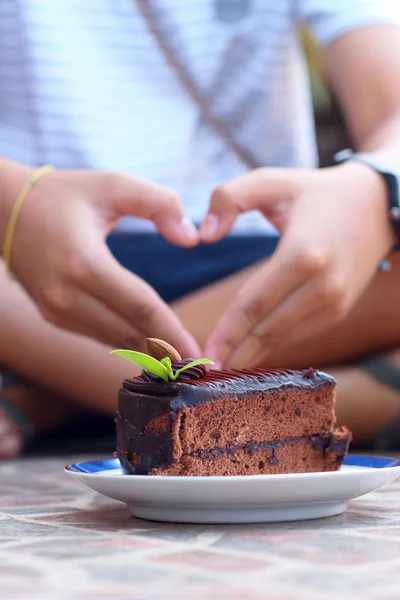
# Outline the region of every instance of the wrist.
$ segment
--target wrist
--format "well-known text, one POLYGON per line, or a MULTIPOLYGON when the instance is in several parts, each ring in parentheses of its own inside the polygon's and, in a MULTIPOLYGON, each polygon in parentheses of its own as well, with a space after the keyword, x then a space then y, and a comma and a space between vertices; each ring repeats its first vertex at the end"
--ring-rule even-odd
MULTIPOLYGON (((386 213, 392 232, 389 238, 393 239, 393 243, 388 250, 400 250, 400 173, 396 161, 392 162, 381 153, 358 152, 354 153, 351 150, 347 149, 337 153, 334 157, 335 164, 353 163, 357 163, 365 166, 373 173, 379 176, 385 187, 386 209, 386 213)), ((383 197, 380 193, 379 198, 383 197)))
POLYGON ((358 198, 358 202, 360 213, 360 222, 362 222, 361 213, 368 211, 370 216, 369 221, 371 228, 371 234, 375 240, 379 239, 382 252, 382 259, 397 245, 397 237, 390 216, 389 195, 387 183, 381 173, 365 163, 354 160, 350 160, 338 166, 334 167, 337 175, 341 175, 344 184, 346 188, 346 196, 354 199, 358 198))
POLYGON ((1 159, 0 162, 0 255, 3 256, 5 238, 6 232, 13 207, 20 191, 33 172, 34 168, 6 159, 1 159))

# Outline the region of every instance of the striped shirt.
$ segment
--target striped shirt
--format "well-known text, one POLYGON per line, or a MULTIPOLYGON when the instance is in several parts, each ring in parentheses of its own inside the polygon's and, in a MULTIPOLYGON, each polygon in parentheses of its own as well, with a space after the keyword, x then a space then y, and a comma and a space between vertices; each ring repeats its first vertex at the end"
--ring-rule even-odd
MULTIPOLYGON (((189 217, 198 223, 205 213, 212 188, 220 182, 245 172, 247 167, 207 123, 165 59, 134 0, 0 0, 0 155, 33 165, 50 163, 59 168, 77 168, 124 171, 176 189, 180 193, 189 217)), ((315 167, 317 160, 312 108, 305 64, 296 35, 296 24, 301 21, 309 25, 320 42, 325 45, 352 29, 380 22, 400 23, 399 0, 152 0, 152 4, 171 27, 175 45, 215 115, 226 122, 240 143, 252 150, 263 166, 315 167)), ((266 227, 257 212, 242 217, 237 230, 253 230, 266 227)), ((119 227, 137 229, 149 226, 139 220, 128 218, 119 227)))

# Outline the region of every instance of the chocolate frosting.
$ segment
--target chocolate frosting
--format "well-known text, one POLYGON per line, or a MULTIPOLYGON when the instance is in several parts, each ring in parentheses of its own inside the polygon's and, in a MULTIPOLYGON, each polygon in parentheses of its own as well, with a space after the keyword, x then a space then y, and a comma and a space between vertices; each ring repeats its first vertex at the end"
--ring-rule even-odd
MULTIPOLYGON (((145 474, 157 466, 171 462, 172 458, 172 442, 169 433, 142 435, 142 431, 154 416, 169 413, 173 422, 182 407, 189 407, 226 397, 256 394, 262 391, 276 392, 297 389, 317 389, 321 387, 334 386, 336 382, 333 377, 312 368, 306 371, 284 370, 207 370, 202 366, 190 368, 187 372, 188 379, 180 379, 174 382, 157 381, 145 375, 125 380, 119 394, 119 406, 117 416, 117 435, 118 455, 125 472, 145 474), (129 448, 140 448, 140 463, 134 468, 125 458, 124 451, 129 448)), ((173 364, 173 369, 179 368, 185 361, 173 364)))
MULTIPOLYGON (((172 408, 179 406, 191 406, 238 392, 257 392, 261 390, 267 391, 285 389, 314 389, 323 386, 336 384, 334 378, 322 372, 312 369, 304 371, 288 370, 266 370, 262 369, 242 370, 207 370, 202 366, 193 367, 183 372, 176 382, 166 382, 148 374, 124 380, 122 389, 128 392, 145 396, 169 396, 177 402, 172 408)), ((173 363, 172 367, 174 371, 193 359, 187 359, 178 363, 173 363)), ((154 414, 154 408, 150 411, 154 414)))

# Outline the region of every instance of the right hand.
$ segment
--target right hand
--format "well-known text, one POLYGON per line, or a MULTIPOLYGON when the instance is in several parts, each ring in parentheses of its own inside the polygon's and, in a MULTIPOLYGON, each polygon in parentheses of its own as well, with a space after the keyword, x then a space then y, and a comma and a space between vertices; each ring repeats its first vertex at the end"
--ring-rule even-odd
MULTIPOLYGON (((147 283, 121 266, 111 254, 105 242, 106 237, 116 226, 121 216, 130 215, 152 220, 167 240, 180 246, 189 247, 197 244, 196 229, 184 216, 180 201, 175 193, 158 185, 128 175, 86 171, 56 171, 45 175, 30 191, 19 216, 12 247, 11 270, 35 302, 44 318, 57 326, 89 336, 109 345, 130 348, 142 348, 145 337, 156 337, 167 340, 185 356, 199 356, 199 348, 173 312, 147 283)), ((10 161, 5 163, 0 201, 11 206, 33 169, 10 161)), ((140 253, 140 239, 136 251, 140 253)))

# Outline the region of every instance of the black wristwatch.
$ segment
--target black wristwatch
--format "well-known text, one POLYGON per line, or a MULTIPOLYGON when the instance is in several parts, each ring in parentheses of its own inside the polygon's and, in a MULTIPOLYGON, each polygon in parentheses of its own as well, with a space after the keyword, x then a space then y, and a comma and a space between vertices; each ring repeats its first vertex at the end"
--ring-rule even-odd
POLYGON ((340 164, 350 160, 358 161, 370 167, 382 176, 386 184, 388 195, 388 214, 396 236, 397 242, 392 250, 400 250, 400 167, 397 172, 393 165, 385 164, 385 162, 375 155, 368 153, 353 153, 350 149, 339 151, 334 157, 334 163, 340 164))

